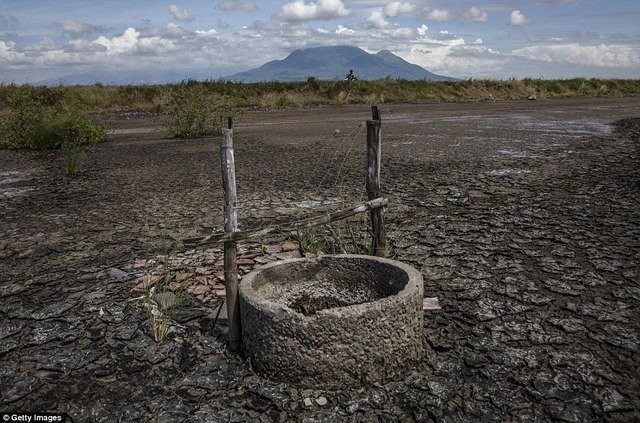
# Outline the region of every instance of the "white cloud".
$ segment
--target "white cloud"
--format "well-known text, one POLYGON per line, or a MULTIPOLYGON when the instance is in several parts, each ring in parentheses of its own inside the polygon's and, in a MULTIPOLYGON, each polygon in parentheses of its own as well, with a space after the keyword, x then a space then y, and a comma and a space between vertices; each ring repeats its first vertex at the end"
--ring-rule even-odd
POLYGON ((211 29, 209 30, 197 30, 196 29, 195 34, 202 37, 207 37, 216 35, 218 33, 215 29, 211 29))
POLYGON ((64 47, 65 52, 88 53, 105 52, 107 48, 103 45, 81 39, 73 39, 68 42, 64 47))
POLYGON ((224 1, 217 4, 216 9, 224 11, 254 11, 259 9, 256 3, 252 1, 238 1, 230 0, 228 1, 224 1))
POLYGON ((171 16, 172 16, 176 19, 182 21, 191 21, 194 19, 190 12, 185 8, 181 9, 181 8, 174 4, 171 4, 168 9, 169 12, 171 16))
POLYGON ((387 35, 393 39, 401 39, 410 40, 415 38, 417 32, 414 28, 396 26, 392 28, 383 30, 384 35, 387 35))
POLYGON ((389 2, 384 8, 379 8, 371 11, 366 21, 374 28, 383 29, 388 29, 393 31, 396 33, 406 33, 409 31, 414 32, 408 28, 402 28, 393 24, 386 19, 389 17, 395 17, 408 14, 414 11, 415 7, 412 3, 397 1, 389 2))
POLYGON ((428 19, 438 21, 447 21, 451 19, 451 15, 449 11, 447 10, 434 9, 427 12, 426 17, 428 19))
POLYGON ((54 22, 61 27, 63 31, 74 37, 78 38, 83 36, 89 33, 101 32, 104 28, 86 23, 78 21, 61 19, 54 22))
POLYGON ((116 54, 129 53, 135 51, 137 48, 138 41, 141 34, 132 27, 126 29, 122 35, 109 39, 103 36, 98 37, 94 42, 101 45, 105 46, 108 54, 116 54))
POLYGON ((9 62, 18 62, 26 59, 26 55, 22 52, 18 52, 14 50, 15 44, 14 42, 10 42, 4 43, 6 42, 0 40, 0 58, 9 62))
POLYGON ((38 43, 26 46, 22 48, 23 51, 30 54, 33 53, 40 53, 60 48, 53 40, 47 38, 42 40, 38 43))
POLYGON ((311 2, 307 4, 304 0, 295 0, 294 2, 288 3, 282 6, 282 10, 280 15, 284 20, 293 21, 329 20, 350 15, 350 10, 346 8, 341 0, 319 0, 315 2, 311 2))
POLYGON ((178 25, 174 23, 169 23, 166 28, 168 34, 175 37, 181 37, 186 35, 187 33, 183 28, 178 25))
POLYGON ((464 12, 462 16, 464 20, 475 22, 485 22, 488 20, 488 16, 486 12, 479 8, 474 6, 464 12))
POLYGON ((411 13, 416 9, 414 4, 408 2, 395 1, 388 3, 384 9, 384 14, 388 17, 396 17, 401 15, 405 15, 411 13))
POLYGON ((144 37, 139 39, 137 45, 137 51, 142 54, 151 56, 156 57, 161 57, 176 50, 178 46, 175 41, 159 37, 144 37))
POLYGON ((193 38, 194 32, 188 31, 182 27, 170 21, 165 27, 153 28, 144 28, 141 32, 141 37, 159 37, 169 39, 178 40, 190 38, 193 38))
POLYGON ((483 44, 484 42, 482 38, 476 38, 478 39, 474 40, 473 44, 483 44))
POLYGON ((335 34, 342 35, 351 35, 356 33, 356 31, 342 25, 338 25, 337 30, 336 28, 335 34))
POLYGON ((516 27, 522 26, 526 24, 528 22, 523 13, 519 10, 515 10, 511 12, 510 17, 510 25, 516 27))
POLYGON ((384 15, 382 11, 380 10, 374 10, 369 16, 366 21, 371 24, 374 28, 386 28, 391 26, 391 24, 386 20, 384 15))
POLYGON ((417 28, 417 31, 420 36, 425 36, 428 30, 428 26, 424 24, 417 28))
POLYGON ((608 45, 604 44, 596 45, 583 45, 576 43, 568 43, 570 44, 536 46, 532 46, 519 49, 512 51, 514 55, 525 57, 529 59, 547 62, 568 63, 579 65, 603 67, 616 67, 627 68, 640 67, 640 50, 637 46, 625 45, 608 45))
POLYGON ((433 72, 439 74, 464 78, 491 74, 501 70, 506 60, 496 51, 481 45, 467 45, 462 38, 456 37, 445 42, 438 42, 434 39, 432 44, 422 44, 412 45, 407 53, 401 55, 407 60, 420 65, 433 72))

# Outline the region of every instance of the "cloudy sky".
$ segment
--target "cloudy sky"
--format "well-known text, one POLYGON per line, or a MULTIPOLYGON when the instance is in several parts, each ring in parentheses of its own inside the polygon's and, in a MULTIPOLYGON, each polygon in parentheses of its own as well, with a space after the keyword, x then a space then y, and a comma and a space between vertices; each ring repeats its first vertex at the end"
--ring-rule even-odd
POLYGON ((161 1, 157 0, 0 0, 0 82, 37 83, 44 80, 64 80, 70 74, 112 73, 122 75, 163 74, 165 78, 217 78, 258 66, 270 60, 282 59, 295 49, 324 45, 355 45, 371 53, 386 49, 435 73, 461 78, 564 78, 577 76, 640 78, 640 0, 408 0, 399 1, 357 0, 286 0, 282 1, 214 0, 161 1))

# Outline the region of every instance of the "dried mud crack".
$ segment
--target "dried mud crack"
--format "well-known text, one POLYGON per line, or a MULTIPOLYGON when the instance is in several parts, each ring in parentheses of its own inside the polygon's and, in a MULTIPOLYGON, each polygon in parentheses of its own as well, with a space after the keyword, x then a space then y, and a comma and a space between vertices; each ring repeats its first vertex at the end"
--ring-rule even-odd
MULTIPOLYGON (((67 178, 58 153, 0 150, 0 411, 66 412, 76 421, 637 421, 640 416, 640 97, 383 106, 383 194, 391 200, 386 215, 391 256, 422 270, 426 297, 438 297, 442 310, 424 311, 424 344, 428 354, 414 373, 397 381, 356 390, 320 390, 274 383, 255 374, 249 363, 225 351, 226 327, 218 322, 220 251, 184 251, 178 240, 206 235, 222 228, 222 198, 217 140, 172 140, 145 128, 157 127, 151 116, 114 120, 111 139, 86 152, 79 175, 67 178), (133 289, 162 256, 195 288, 185 294, 164 343, 153 340, 144 303, 133 289)), ((336 198, 360 199, 364 196, 363 137, 356 127, 370 116, 368 106, 341 107, 245 113, 235 130, 240 225, 285 221, 291 214, 310 213, 305 201, 332 206, 336 198), (348 161, 331 161, 349 152, 348 161), (355 131, 358 137, 354 149, 350 136, 355 131)), ((295 254, 283 247, 281 238, 245 245, 242 271, 295 254)))

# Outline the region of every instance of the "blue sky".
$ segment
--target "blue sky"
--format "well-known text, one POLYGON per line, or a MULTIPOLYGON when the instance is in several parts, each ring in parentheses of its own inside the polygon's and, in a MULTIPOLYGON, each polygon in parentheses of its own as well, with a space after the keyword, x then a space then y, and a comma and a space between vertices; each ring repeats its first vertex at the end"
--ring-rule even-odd
POLYGON ((64 80, 70 74, 112 72, 120 75, 154 73, 176 80, 191 77, 217 78, 258 66, 270 60, 285 58, 294 49, 324 45, 355 45, 371 53, 386 49, 435 73, 461 78, 514 78, 623 77, 640 78, 640 0, 428 0, 424 1, 324 0, 245 1, 241 0, 188 1, 128 0, 91 1, 85 0, 0 0, 0 82, 37 83, 43 80, 64 80))

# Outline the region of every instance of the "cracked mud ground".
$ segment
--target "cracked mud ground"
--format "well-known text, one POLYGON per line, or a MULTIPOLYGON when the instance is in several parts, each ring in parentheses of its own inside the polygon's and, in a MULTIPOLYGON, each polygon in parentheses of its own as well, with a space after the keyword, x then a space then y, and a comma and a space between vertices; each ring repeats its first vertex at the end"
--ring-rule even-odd
MULTIPOLYGON (((135 259, 182 251, 178 240, 222 229, 222 198, 217 139, 169 140, 153 116, 114 113, 110 139, 87 152, 79 175, 66 177, 58 153, 0 150, 0 411, 66 412, 76 421, 478 421, 640 421, 640 97, 453 104, 382 105, 383 141, 382 192, 388 197, 387 226, 391 255, 420 269, 425 278, 425 297, 437 296, 443 309, 424 311, 424 343, 429 354, 417 368, 394 381, 342 391, 304 389, 263 379, 243 360, 225 352, 224 326, 213 325, 217 305, 195 301, 180 308, 167 342, 155 343, 151 336, 144 307, 132 292, 135 259)), ((331 203, 337 196, 356 203, 364 197, 364 132, 357 127, 370 117, 367 105, 280 111, 249 111, 236 122, 235 138, 241 225, 285 219, 311 203, 331 203), (349 151, 349 160, 332 161, 349 151)))

